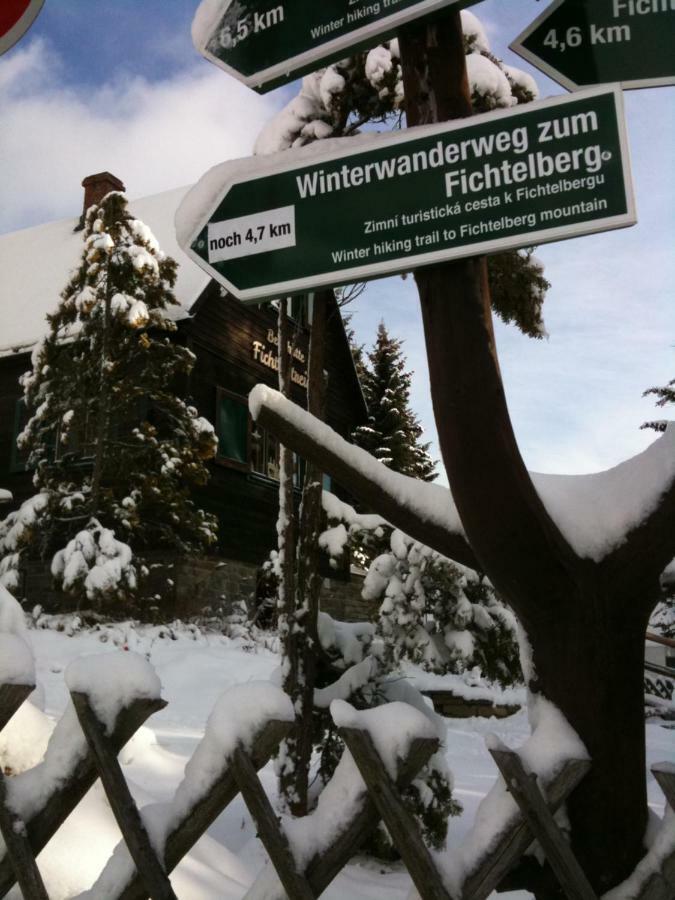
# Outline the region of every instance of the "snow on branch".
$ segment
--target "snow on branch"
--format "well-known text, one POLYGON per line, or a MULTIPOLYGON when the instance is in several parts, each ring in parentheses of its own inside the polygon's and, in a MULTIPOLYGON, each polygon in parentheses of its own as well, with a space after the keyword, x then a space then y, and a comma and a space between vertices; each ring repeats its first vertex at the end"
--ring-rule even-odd
MULTIPOLYGON (((278 393, 259 384, 250 394, 249 405, 253 418, 296 452, 318 465, 395 527, 442 554, 471 568, 477 569, 476 560, 466 540, 462 525, 450 491, 442 486, 427 483, 392 472, 367 452, 348 443, 330 428, 278 393)), ((547 475, 532 473, 533 483, 548 513, 578 556, 599 562, 627 541, 630 533, 648 520, 660 506, 666 494, 675 490, 675 425, 671 425, 664 434, 642 453, 606 471, 585 475, 547 475)))
POLYGON ((476 561, 468 544, 451 494, 446 488, 394 473, 367 452, 348 443, 330 428, 275 391, 263 385, 257 385, 248 397, 251 415, 264 428, 272 432, 287 446, 331 475, 340 483, 348 486, 352 493, 394 525, 433 549, 472 568, 476 568, 476 561))
POLYGON ((599 562, 624 543, 631 532, 647 520, 663 501, 665 494, 675 488, 675 425, 671 425, 665 433, 644 451, 612 468, 598 473, 574 476, 533 474, 533 482, 547 510, 570 545, 579 556, 599 562))

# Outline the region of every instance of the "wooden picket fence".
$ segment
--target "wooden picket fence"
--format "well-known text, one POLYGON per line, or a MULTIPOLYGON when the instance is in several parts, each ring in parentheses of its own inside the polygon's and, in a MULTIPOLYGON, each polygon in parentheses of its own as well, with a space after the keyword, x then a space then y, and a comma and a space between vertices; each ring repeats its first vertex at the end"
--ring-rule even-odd
MULTIPOLYGON (((401 799, 401 793, 438 749, 438 741, 424 736, 411 740, 406 758, 399 761, 397 780, 391 780, 368 732, 353 727, 339 730, 365 784, 350 822, 342 827, 303 870, 298 867, 287 836, 260 783, 258 772, 267 763, 290 728, 289 722, 271 719, 264 722, 246 750, 241 744, 224 760, 214 784, 173 822, 165 841, 162 859, 155 850, 116 758, 121 749, 147 719, 166 705, 163 700, 145 699, 135 701, 122 710, 109 734, 97 716, 87 694, 70 692, 87 747, 64 781, 55 785, 38 812, 24 822, 5 804, 6 778, 0 772, 0 829, 7 849, 0 861, 0 898, 17 883, 25 899, 49 900, 35 859, 99 777, 133 862, 129 876, 110 897, 119 900, 168 900, 176 897, 168 876, 231 801, 241 792, 285 894, 293 900, 317 899, 383 820, 423 900, 452 900, 432 854, 426 849, 415 821, 401 799)), ((495 843, 464 877, 459 900, 485 900, 536 840, 546 856, 566 896, 572 900, 591 900, 595 895, 556 822, 554 814, 587 773, 589 761, 570 758, 555 777, 541 788, 535 775, 527 772, 518 753, 501 746, 490 751, 518 807, 495 843)), ((675 852, 662 868, 644 881, 638 900, 665 900, 675 895, 675 852)), ((0 731, 33 691, 33 685, 0 685, 0 731)), ((675 810, 675 769, 665 764, 652 769, 671 807, 675 810)))

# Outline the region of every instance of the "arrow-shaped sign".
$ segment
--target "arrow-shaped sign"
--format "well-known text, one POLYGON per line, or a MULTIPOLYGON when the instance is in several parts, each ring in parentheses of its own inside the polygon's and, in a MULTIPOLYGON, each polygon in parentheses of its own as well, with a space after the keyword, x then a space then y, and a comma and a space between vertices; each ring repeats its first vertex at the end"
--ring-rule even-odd
POLYGON ((555 0, 510 46, 515 52, 563 86, 571 90, 584 86, 619 81, 623 88, 640 88, 675 84, 675 0, 555 0))
POLYGON ((390 134, 339 139, 265 157, 225 163, 210 172, 189 192, 175 216, 179 244, 199 265, 240 300, 255 301, 378 277, 456 258, 561 239, 634 224, 635 217, 620 88, 606 86, 505 111, 390 134))
POLYGON ((193 42, 200 53, 233 76, 262 93, 340 58, 357 49, 370 46, 412 20, 433 14, 451 6, 469 6, 479 0, 202 0, 194 19, 192 28, 193 42))

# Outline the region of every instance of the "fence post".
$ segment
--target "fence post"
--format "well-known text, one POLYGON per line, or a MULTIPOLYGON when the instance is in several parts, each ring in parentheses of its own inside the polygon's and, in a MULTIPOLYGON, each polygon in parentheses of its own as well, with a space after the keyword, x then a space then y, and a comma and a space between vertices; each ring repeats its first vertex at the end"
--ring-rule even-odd
POLYGON ((537 785, 537 776, 526 772, 518 753, 505 749, 489 749, 498 766, 508 789, 517 803, 534 837, 539 841, 558 880, 569 900, 598 900, 582 869, 564 838, 537 785))
POLYGON ((0 831, 4 840, 7 854, 23 897, 27 900, 49 900, 48 896, 27 837, 25 826, 22 820, 8 809, 6 805, 6 792, 4 775, 0 772, 0 831))
MULTIPOLYGON (((29 843, 33 853, 37 856, 81 800, 96 780, 98 775, 94 759, 90 751, 77 762, 70 776, 63 782, 54 787, 44 806, 25 824, 29 843)), ((108 739, 113 753, 118 753, 138 729, 153 713, 166 707, 165 701, 144 699, 135 701, 122 711, 117 718, 113 732, 108 739)), ((0 897, 4 896, 11 888, 16 880, 10 860, 6 857, 0 860, 0 897)))
MULTIPOLYGON (((515 811, 513 818, 496 842, 489 855, 480 859, 465 878, 462 888, 462 900, 485 900, 500 883, 526 851, 532 842, 532 836, 528 824, 519 811, 515 811)), ((586 760, 568 760, 553 780, 546 785, 547 803, 551 812, 555 813, 590 769, 590 762, 586 760)))
MULTIPOLYGON (((377 825, 381 817, 375 804, 365 787, 363 799, 363 805, 348 827, 337 836, 330 846, 313 858, 305 871, 306 876, 316 895, 320 896, 346 864, 358 850, 377 825)), ((439 747, 438 740, 427 738, 414 738, 411 742, 407 757, 400 764, 396 786, 399 791, 405 790, 439 747)))
MULTIPOLYGON (((167 873, 171 872, 228 804, 240 793, 228 760, 224 760, 222 773, 206 794, 197 801, 167 836, 165 844, 164 859, 164 868, 167 873)), ((272 719, 268 721, 252 741, 251 758, 256 770, 264 766, 290 728, 290 722, 272 719)), ((128 882, 110 900, 144 900, 148 896, 138 872, 135 872, 128 882)))
POLYGON ((355 728, 341 727, 339 733, 350 751, 373 800, 423 900, 450 900, 450 896, 423 840, 416 822, 403 803, 376 750, 369 733, 355 728))
POLYGON ((168 876, 162 867, 152 846, 144 824, 120 767, 116 753, 112 751, 102 725, 97 718, 85 693, 71 692, 71 698, 111 808, 130 853, 152 900, 177 900, 168 876))
POLYGON ((315 900, 315 895, 305 877, 298 872, 296 864, 285 835, 258 778, 256 770, 244 750, 240 746, 234 752, 230 761, 230 766, 245 803, 255 822, 259 836, 276 870, 282 884, 290 897, 294 900, 315 900))

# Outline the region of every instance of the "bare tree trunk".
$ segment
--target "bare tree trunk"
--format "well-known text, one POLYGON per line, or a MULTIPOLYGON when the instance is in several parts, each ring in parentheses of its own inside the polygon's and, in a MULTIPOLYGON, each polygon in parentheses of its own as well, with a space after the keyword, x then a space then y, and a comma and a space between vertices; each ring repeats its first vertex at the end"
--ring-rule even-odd
MULTIPOLYGON (((434 408, 442 454, 452 491, 470 544, 480 564, 522 621, 533 649, 536 682, 531 684, 560 709, 592 754, 593 769, 572 796, 569 806, 573 846, 595 889, 601 894, 624 879, 639 862, 647 820, 642 675, 644 633, 649 611, 657 596, 655 580, 642 578, 641 593, 630 591, 604 568, 576 556, 544 509, 519 453, 508 412, 494 344, 485 260, 472 259, 417 271, 416 277, 421 302, 434 408)), ((459 12, 452 12, 432 24, 413 24, 400 34, 408 126, 471 115, 459 12)))
MULTIPOLYGON (((279 453, 279 515, 277 524, 279 575, 277 599, 279 636, 281 643, 284 689, 295 702, 298 677, 297 667, 298 663, 293 632, 294 620, 293 609, 295 590, 295 554, 296 546, 293 483, 294 462, 292 449, 280 444, 279 453)), ((283 298, 279 303, 278 326, 279 391, 286 396, 290 396, 292 356, 288 351, 290 336, 290 325, 286 308, 286 302, 283 298)), ((295 801, 295 773, 289 745, 287 739, 281 743, 281 750, 277 763, 280 795, 290 809, 295 801)))
MULTIPOLYGON (((284 742, 282 758, 285 770, 280 776, 280 789, 286 805, 294 815, 302 816, 308 812, 309 771, 313 744, 313 701, 319 649, 317 624, 320 588, 318 536, 320 532, 322 512, 322 472, 314 465, 308 464, 305 473, 301 507, 295 571, 288 583, 291 593, 286 594, 286 620, 283 626, 284 668, 284 688, 293 701, 296 712, 296 723, 284 742)), ((327 293, 315 294, 309 353, 307 400, 309 412, 323 419, 325 397, 324 374, 327 293)), ((279 343, 285 350, 287 338, 280 328, 279 343)), ((287 557, 282 564, 282 571, 294 561, 287 557)), ((290 495, 285 502, 292 504, 292 467, 290 495)), ((291 504, 286 520, 294 518, 291 504)))
MULTIPOLYGON (((295 726, 286 740, 288 751, 293 757, 295 782, 294 801, 289 806, 294 815, 302 816, 308 813, 309 773, 314 736, 313 721, 313 700, 320 649, 317 624, 321 583, 319 571, 320 554, 318 542, 322 521, 322 488, 323 474, 317 466, 307 462, 304 480, 300 516, 295 591, 294 628, 289 643, 294 660, 296 679, 290 691, 295 703, 297 718, 295 726)), ((308 412, 323 420, 325 405, 325 388, 324 373, 328 292, 319 292, 315 295, 310 338, 307 395, 308 412)))

